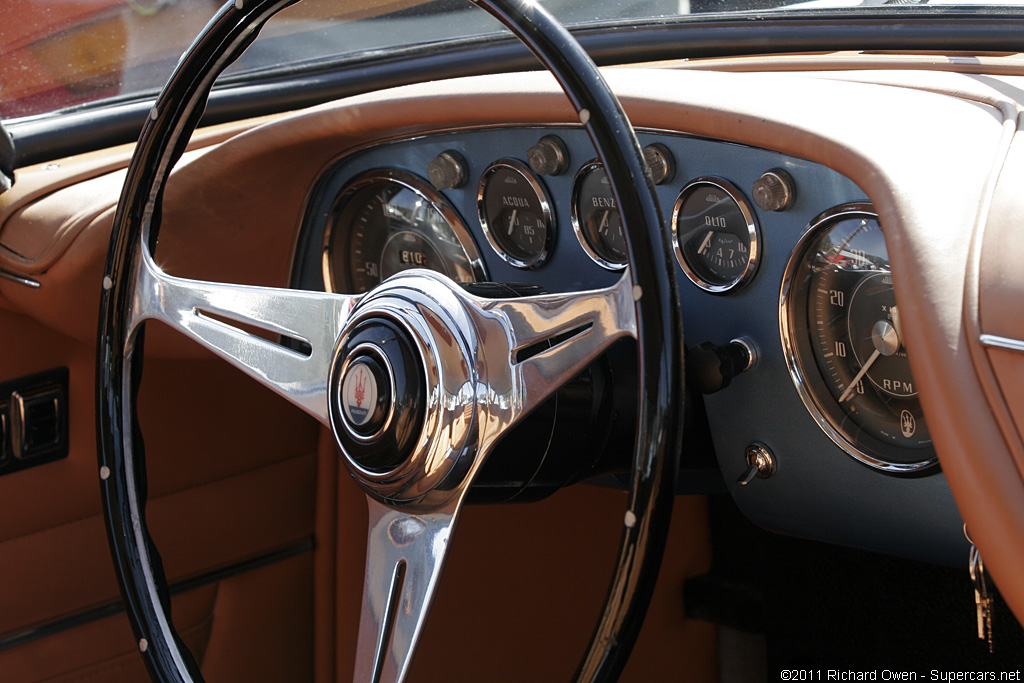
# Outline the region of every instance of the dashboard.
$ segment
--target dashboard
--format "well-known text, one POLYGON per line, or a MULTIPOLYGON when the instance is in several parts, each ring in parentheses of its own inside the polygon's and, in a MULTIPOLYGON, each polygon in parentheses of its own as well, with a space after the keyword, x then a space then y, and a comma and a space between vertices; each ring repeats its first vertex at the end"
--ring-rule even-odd
MULTIPOLYGON (((650 155, 669 245, 658 266, 675 274, 687 347, 743 348, 751 365, 718 392, 686 396, 701 428, 685 431, 679 493, 728 493, 748 519, 771 531, 948 565, 966 590, 967 523, 1002 594, 1020 615, 1024 588, 1019 576, 1024 498, 1020 493, 1024 318, 1018 315, 1024 279, 1016 246, 1023 207, 1024 146, 1016 133, 1024 102, 1024 79, 922 69, 901 56, 847 57, 858 68, 843 72, 825 55, 793 63, 783 56, 692 63, 604 70, 650 155)), ((515 73, 421 83, 332 101, 319 106, 199 130, 167 182, 157 258, 170 275, 220 283, 358 293, 405 267, 434 267, 461 281, 512 283, 517 291, 573 292, 612 285, 624 274, 613 199, 604 192, 591 145, 557 84, 545 73, 515 73)), ((147 328, 144 394, 160 437, 152 439, 153 508, 170 521, 205 514, 190 493, 193 485, 226 511, 217 532, 198 537, 190 530, 212 528, 204 518, 160 545, 181 578, 286 547, 332 549, 333 528, 314 527, 314 488, 337 479, 339 521, 365 515, 366 501, 349 483, 319 425, 165 327, 147 328)), ((0 201, 0 267, 22 279, 0 279, 0 291, 15 359, 36 353, 41 369, 71 362, 74 443, 93 443, 97 297, 112 223, 131 150, 122 148, 19 170, 19 182, 0 201)), ((95 514, 95 452, 85 447, 54 463, 9 476, 12 535, 52 528, 7 566, 22 576, 40 575, 54 533, 74 537, 76 562, 17 597, 19 609, 8 610, 7 631, 114 598, 102 525, 95 517, 90 536, 63 522, 95 514)), ((482 520, 532 514, 543 536, 554 518, 573 526, 548 534, 551 548, 576 553, 568 534, 615 530, 623 519, 618 491, 576 485, 534 506, 473 506, 482 520), (590 499, 607 497, 610 505, 600 520, 590 499)), ((501 534, 467 516, 459 532, 473 549, 488 539, 522 557, 546 561, 549 551, 509 543, 520 534, 520 516, 501 534)), ((703 496, 677 496, 670 539, 681 547, 707 532, 703 496)), ((466 576, 493 571, 497 554, 480 551, 480 565, 447 583, 463 589, 466 576)), ((570 569, 564 595, 576 595, 580 564, 574 556, 549 565, 570 569)), ((365 544, 365 524, 345 524, 339 547, 365 544)), ((358 595, 363 576, 358 566, 349 581, 337 594, 358 595)), ((651 608, 677 609, 678 595, 668 593, 651 608)), ((310 640, 301 628, 288 629, 301 650, 310 640)), ((548 574, 503 560, 517 574, 548 574)), ((636 403, 628 385, 614 397, 636 403)), ((543 460, 543 444, 522 454, 543 460)))
MULTIPOLYGON (((687 347, 740 345, 747 365, 723 390, 702 397, 723 482, 713 487, 687 479, 687 449, 684 445, 681 491, 729 488, 745 514, 770 529, 950 564, 959 564, 967 551, 963 525, 938 462, 910 368, 893 282, 902 276, 891 270, 883 226, 865 191, 847 177, 819 163, 749 145, 643 128, 638 136, 652 169, 673 251, 665 260, 676 271, 687 347), (753 471, 751 452, 769 460, 771 470, 753 471)), ((376 143, 333 160, 319 175, 307 200, 295 254, 294 287, 361 294, 406 268, 430 268, 461 282, 517 283, 556 293, 608 287, 621 276, 627 260, 620 217, 589 138, 580 128, 520 125, 453 130, 376 143)))

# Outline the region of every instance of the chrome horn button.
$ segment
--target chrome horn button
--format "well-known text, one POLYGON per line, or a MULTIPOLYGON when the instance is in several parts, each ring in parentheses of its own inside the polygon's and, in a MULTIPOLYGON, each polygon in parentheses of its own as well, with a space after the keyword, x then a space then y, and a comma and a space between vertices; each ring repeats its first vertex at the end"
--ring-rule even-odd
POLYGON ((328 411, 332 429, 351 475, 369 495, 392 504, 414 502, 423 507, 433 507, 448 497, 475 454, 477 405, 476 330, 458 294, 438 279, 411 272, 385 282, 361 299, 337 342, 330 372, 328 411))
POLYGON ((331 371, 329 409, 333 432, 346 455, 361 470, 375 474, 383 474, 393 471, 411 457, 424 423, 425 401, 424 373, 416 346, 398 323, 391 318, 379 315, 369 315, 355 324, 337 347, 334 366, 331 371))

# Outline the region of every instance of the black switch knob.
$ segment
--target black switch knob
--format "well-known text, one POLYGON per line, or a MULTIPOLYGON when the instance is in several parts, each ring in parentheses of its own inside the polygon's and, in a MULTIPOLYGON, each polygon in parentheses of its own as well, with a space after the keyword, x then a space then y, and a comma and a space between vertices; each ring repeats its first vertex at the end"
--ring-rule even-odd
POLYGON ((726 345, 719 346, 709 342, 705 342, 698 346, 687 349, 686 368, 688 382, 703 394, 712 394, 729 386, 731 379, 752 367, 756 356, 752 345, 745 340, 735 340, 726 345))

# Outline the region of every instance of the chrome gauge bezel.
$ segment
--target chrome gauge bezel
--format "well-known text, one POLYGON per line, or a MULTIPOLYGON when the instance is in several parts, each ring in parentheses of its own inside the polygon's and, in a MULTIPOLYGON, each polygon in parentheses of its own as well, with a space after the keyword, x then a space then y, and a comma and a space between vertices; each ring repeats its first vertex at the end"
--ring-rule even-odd
POLYGON ((603 165, 597 160, 591 160, 582 166, 575 175, 571 199, 571 221, 574 233, 582 248, 593 261, 605 269, 612 271, 621 271, 626 268, 627 262, 611 261, 601 255, 592 245, 586 234, 579 211, 579 202, 581 198, 583 181, 592 172, 599 170, 604 171, 603 165))
MULTIPOLYGON (((325 230, 322 254, 322 273, 326 291, 340 293, 356 293, 340 291, 340 283, 332 267, 334 233, 338 226, 335 217, 356 194, 365 188, 376 183, 393 183, 411 191, 428 203, 446 222, 452 230, 467 258, 473 281, 478 282, 486 279, 486 272, 483 260, 468 227, 451 204, 425 180, 410 172, 394 168, 375 168, 359 174, 347 183, 332 205, 325 230)), ((348 243, 342 246, 348 250, 348 243)))
POLYGON ((489 165, 482 175, 478 187, 477 201, 478 217, 485 237, 496 254, 512 266, 524 269, 536 268, 546 261, 551 251, 554 241, 556 229, 552 204, 545 188, 530 169, 523 163, 515 159, 505 158, 496 161, 489 165), (540 252, 532 258, 522 259, 510 254, 501 243, 494 232, 487 215, 485 196, 489 183, 494 174, 501 169, 512 169, 525 179, 536 195, 546 227, 546 232, 544 244, 540 252))
POLYGON ((799 335, 808 327, 797 322, 801 317, 806 320, 808 302, 793 300, 798 293, 797 280, 811 247, 825 232, 840 222, 851 218, 864 217, 878 221, 878 215, 870 203, 858 202, 838 206, 821 214, 813 220, 797 243, 785 269, 780 294, 780 329, 784 355, 789 373, 802 402, 817 424, 832 441, 854 459, 873 469, 891 474, 909 475, 921 473, 935 466, 938 460, 932 448, 930 457, 915 462, 905 463, 890 461, 855 444, 822 401, 822 396, 831 397, 811 351, 800 342, 799 335), (822 385, 818 391, 812 390, 811 384, 822 385))
POLYGON ((688 279, 702 290, 716 294, 723 294, 737 289, 751 280, 756 273, 760 260, 760 237, 758 225, 755 216, 742 192, 733 184, 721 178, 708 176, 697 178, 686 184, 680 192, 673 207, 671 222, 671 230, 672 244, 676 259, 688 279), (715 284, 704 279, 688 261, 679 240, 679 213, 688 197, 697 187, 710 185, 724 192, 735 202, 746 225, 749 239, 749 257, 745 268, 735 279, 723 284, 715 284))

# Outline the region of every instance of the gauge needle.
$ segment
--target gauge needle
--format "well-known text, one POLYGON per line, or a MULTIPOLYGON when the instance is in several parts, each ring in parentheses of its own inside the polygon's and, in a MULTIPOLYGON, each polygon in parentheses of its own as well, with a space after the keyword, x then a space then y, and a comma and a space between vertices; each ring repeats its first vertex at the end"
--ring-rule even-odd
POLYGON ((511 236, 513 232, 514 225, 516 221, 516 218, 518 209, 514 209, 512 213, 511 218, 509 224, 508 235, 511 236))
POLYGON ((708 231, 705 238, 698 249, 696 253, 703 253, 707 249, 709 245, 713 235, 713 231, 708 231))
POLYGON ((870 367, 881 354, 880 350, 876 349, 871 355, 858 373, 850 383, 847 388, 840 397, 838 401, 840 403, 844 402, 853 392, 858 383, 859 383, 870 367))
POLYGON ((598 229, 599 232, 606 232, 608 228, 609 224, 609 220, 610 210, 606 210, 603 217, 598 229))
POLYGON ((890 316, 898 337, 900 340, 901 344, 903 344, 904 335, 903 334, 901 322, 901 318, 898 307, 895 305, 890 308, 890 316))

